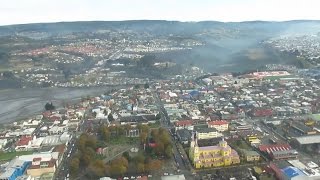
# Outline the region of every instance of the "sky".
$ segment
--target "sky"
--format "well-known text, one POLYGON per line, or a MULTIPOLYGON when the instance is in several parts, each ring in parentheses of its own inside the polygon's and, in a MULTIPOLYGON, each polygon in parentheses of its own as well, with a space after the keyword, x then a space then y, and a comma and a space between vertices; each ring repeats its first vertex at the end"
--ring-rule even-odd
POLYGON ((76 21, 89 21, 98 20, 107 21, 130 20, 167 20, 190 21, 202 21, 207 20, 229 22, 250 21, 257 20, 274 21, 297 20, 303 19, 316 20, 320 20, 320 0, 1 0, 0 13, 0 25, 21 24, 47 22, 76 21))

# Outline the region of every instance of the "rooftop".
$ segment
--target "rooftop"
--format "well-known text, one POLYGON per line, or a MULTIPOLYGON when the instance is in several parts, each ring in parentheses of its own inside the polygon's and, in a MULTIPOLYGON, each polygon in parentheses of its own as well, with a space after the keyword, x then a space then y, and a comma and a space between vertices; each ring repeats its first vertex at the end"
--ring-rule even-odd
POLYGON ((298 143, 302 145, 309 144, 313 144, 320 143, 320 135, 313 135, 309 136, 302 136, 294 138, 298 141, 298 143))

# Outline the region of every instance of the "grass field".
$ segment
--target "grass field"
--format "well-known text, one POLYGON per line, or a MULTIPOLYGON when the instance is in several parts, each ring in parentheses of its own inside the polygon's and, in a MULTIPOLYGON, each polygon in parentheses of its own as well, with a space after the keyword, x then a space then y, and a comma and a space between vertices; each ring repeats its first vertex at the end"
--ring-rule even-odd
POLYGON ((312 114, 312 116, 315 120, 319 121, 320 119, 320 114, 312 114))
POLYGON ((31 151, 22 151, 18 152, 0 152, 0 161, 8 161, 16 157, 17 156, 24 155, 28 155, 34 153, 31 151))

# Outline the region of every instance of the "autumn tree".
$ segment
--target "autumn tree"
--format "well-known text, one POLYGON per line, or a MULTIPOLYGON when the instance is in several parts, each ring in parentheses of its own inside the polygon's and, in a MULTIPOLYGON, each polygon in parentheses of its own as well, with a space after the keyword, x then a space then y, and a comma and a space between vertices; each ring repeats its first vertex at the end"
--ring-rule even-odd
POLYGON ((158 128, 160 129, 154 129, 151 131, 151 135, 156 144, 156 147, 154 148, 154 152, 159 155, 166 155, 166 157, 170 158, 172 155, 172 144, 170 136, 167 130, 163 128, 158 128))
POLYGON ((172 149, 172 145, 167 145, 165 149, 165 156, 169 158, 173 157, 172 156, 172 152, 173 154, 172 149))
POLYGON ((138 163, 136 167, 137 167, 137 173, 144 173, 145 171, 145 164, 143 163, 138 163))
POLYGON ((80 160, 77 158, 73 158, 70 163, 70 173, 72 177, 76 177, 79 171, 80 160))
POLYGON ((147 171, 156 171, 160 169, 161 169, 162 165, 162 162, 159 160, 152 160, 145 165, 147 171))
POLYGON ((126 158, 122 157, 115 159, 111 162, 110 167, 110 173, 113 175, 122 175, 127 172, 128 166, 128 160, 126 158))
POLYGON ((96 176, 100 176, 98 177, 105 176, 106 172, 106 167, 105 163, 101 160, 98 160, 94 161, 94 162, 90 164, 89 169, 89 171, 93 173, 96 176))
POLYGON ((145 144, 146 142, 147 136, 148 136, 146 132, 142 132, 142 134, 141 132, 139 137, 142 144, 145 144))

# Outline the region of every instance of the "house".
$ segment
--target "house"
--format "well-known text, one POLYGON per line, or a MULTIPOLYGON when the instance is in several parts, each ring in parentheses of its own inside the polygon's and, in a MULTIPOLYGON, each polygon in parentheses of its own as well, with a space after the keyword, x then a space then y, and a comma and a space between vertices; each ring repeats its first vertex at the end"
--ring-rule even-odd
POLYGON ((68 128, 65 126, 52 126, 48 131, 50 135, 61 134, 67 130, 68 128))
POLYGON ((252 113, 251 111, 252 116, 257 117, 263 117, 272 116, 273 112, 273 110, 269 108, 262 108, 260 109, 253 109, 252 113))
POLYGON ((220 132, 227 131, 229 127, 229 123, 227 121, 223 120, 219 120, 217 121, 211 121, 207 122, 209 128, 214 128, 220 132))
POLYGON ((176 132, 178 139, 182 144, 188 144, 191 138, 191 131, 187 129, 178 129, 176 132))
POLYGON ((31 145, 31 140, 32 142, 33 138, 32 136, 21 136, 19 140, 16 143, 16 145, 15 150, 18 151, 27 151, 31 145))
POLYGON ((8 142, 8 140, 6 139, 0 139, 0 150, 4 148, 8 142))

